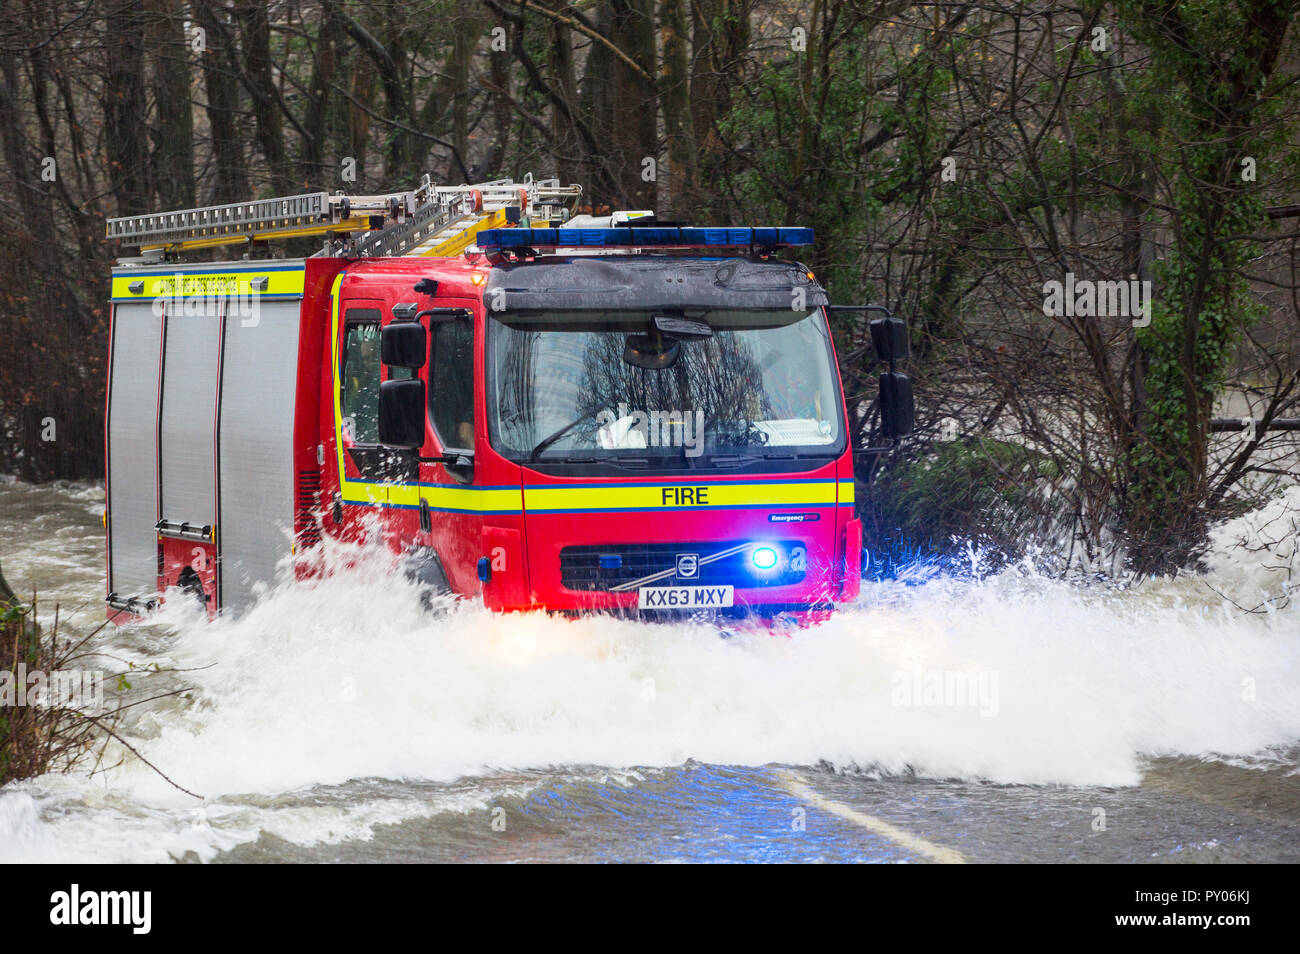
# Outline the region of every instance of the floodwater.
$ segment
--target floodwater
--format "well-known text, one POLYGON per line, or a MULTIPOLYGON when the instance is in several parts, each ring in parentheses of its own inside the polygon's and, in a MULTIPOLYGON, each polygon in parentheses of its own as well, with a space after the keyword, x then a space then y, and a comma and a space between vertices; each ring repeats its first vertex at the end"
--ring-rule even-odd
MULTIPOLYGON (((0 787, 0 861, 207 862, 579 861, 1180 862, 1300 861, 1300 608, 1283 596, 1299 564, 1300 488, 1218 531, 1206 574, 1121 588, 1048 579, 1024 567, 864 585, 861 602, 820 627, 785 634, 720 631, 704 623, 653 624, 599 617, 495 616, 465 603, 431 615, 378 553, 332 551, 338 571, 326 580, 281 583, 241 618, 207 622, 178 600, 145 625, 103 628, 90 639, 115 700, 139 703, 121 712, 118 732, 157 772, 110 740, 99 771, 82 768, 0 787), (132 688, 116 695, 116 674, 124 670, 132 688)), ((29 485, 0 477, 0 562, 16 591, 39 589, 43 621, 59 606, 61 632, 84 635, 103 621, 102 491, 86 484, 29 485)))

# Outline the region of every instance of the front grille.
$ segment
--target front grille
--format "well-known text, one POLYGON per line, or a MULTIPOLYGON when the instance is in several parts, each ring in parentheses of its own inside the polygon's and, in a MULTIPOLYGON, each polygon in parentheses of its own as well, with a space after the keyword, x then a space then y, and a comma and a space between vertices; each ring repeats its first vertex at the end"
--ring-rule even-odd
POLYGON ((739 588, 783 586, 801 582, 806 575, 807 555, 800 561, 795 548, 806 548, 806 544, 793 540, 762 543, 778 550, 780 557, 777 566, 767 571, 759 571, 752 565, 750 541, 694 543, 582 545, 563 548, 560 555, 562 585, 567 589, 582 591, 604 591, 671 568, 674 573, 644 585, 664 586, 679 585, 733 585, 739 588), (694 577, 679 577, 676 571, 678 555, 695 553, 701 562, 694 577), (711 555, 742 546, 746 548, 712 562, 702 562, 711 555))

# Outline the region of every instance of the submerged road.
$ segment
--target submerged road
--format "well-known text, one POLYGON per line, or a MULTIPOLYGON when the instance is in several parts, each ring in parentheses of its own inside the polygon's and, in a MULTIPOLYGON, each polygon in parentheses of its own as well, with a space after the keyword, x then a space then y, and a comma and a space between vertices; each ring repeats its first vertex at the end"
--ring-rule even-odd
MULTIPOLYGON (((1300 862, 1300 607, 1243 616, 1197 578, 1120 593, 1034 579, 904 588, 834 625, 786 638, 720 640, 698 630, 597 619, 577 623, 470 613, 432 622, 399 606, 373 611, 382 578, 332 579, 318 590, 283 589, 243 620, 215 624, 180 619, 96 636, 110 659, 181 669, 188 696, 132 709, 121 731, 169 775, 205 798, 185 797, 131 758, 102 775, 50 776, 0 787, 0 861, 311 862, 862 862, 877 863, 1110 862, 1133 863, 1300 862), (890 698, 920 666, 947 673, 988 675, 979 709, 890 698)), ((47 612, 59 600, 68 634, 103 619, 102 492, 86 485, 35 487, 0 480, 0 529, 6 573, 17 591, 40 587, 47 612)), ((1250 588, 1272 588, 1286 561, 1268 552, 1264 564, 1223 561, 1210 582, 1248 603, 1250 588)))
MULTIPOLYGON (((270 834, 217 857, 218 862, 300 861, 305 862, 533 862, 1190 863, 1300 863, 1300 780, 1266 771, 1175 760, 1152 763, 1141 786, 1117 789, 1002 785, 845 775, 818 768, 688 766, 611 775, 599 770, 499 777, 490 784, 526 787, 527 793, 485 797, 481 803, 373 829, 365 839, 303 847, 270 834)), ((374 782, 393 798, 446 796, 447 788, 374 782)), ((317 791, 304 800, 354 797, 349 786, 329 794, 317 791)), ((454 787, 461 795, 483 795, 481 779, 454 787)))

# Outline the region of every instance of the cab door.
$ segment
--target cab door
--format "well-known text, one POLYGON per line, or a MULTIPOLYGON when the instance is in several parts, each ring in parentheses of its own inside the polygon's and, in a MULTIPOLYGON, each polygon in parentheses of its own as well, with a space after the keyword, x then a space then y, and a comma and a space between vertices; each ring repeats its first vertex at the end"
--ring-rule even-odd
POLYGON ((401 506, 405 510, 413 505, 418 511, 420 540, 433 549, 454 592, 469 596, 479 591, 478 562, 481 552, 480 539, 483 523, 483 491, 485 483, 481 467, 476 462, 480 426, 475 397, 478 392, 474 301, 450 298, 434 299, 421 319, 428 331, 428 358, 420 372, 425 384, 427 418, 426 443, 422 450, 418 485, 413 491, 403 487, 401 506))
POLYGON ((426 446, 422 450, 420 495, 430 512, 428 537, 439 555, 453 590, 464 596, 480 596, 488 608, 500 610, 528 609, 532 602, 524 536, 521 467, 495 453, 488 438, 485 317, 481 300, 440 298, 431 303, 435 310, 427 316, 429 351, 424 370, 428 421, 426 446))
POLYGON ((389 369, 381 363, 380 341, 381 329, 390 317, 380 299, 345 297, 340 301, 337 361, 334 368, 335 416, 335 443, 339 456, 340 493, 335 508, 335 518, 341 517, 343 535, 354 539, 360 532, 362 515, 388 505, 391 484, 417 480, 418 473, 414 455, 394 451, 379 444, 378 409, 380 383, 391 374, 396 377, 410 374, 406 369, 389 369))

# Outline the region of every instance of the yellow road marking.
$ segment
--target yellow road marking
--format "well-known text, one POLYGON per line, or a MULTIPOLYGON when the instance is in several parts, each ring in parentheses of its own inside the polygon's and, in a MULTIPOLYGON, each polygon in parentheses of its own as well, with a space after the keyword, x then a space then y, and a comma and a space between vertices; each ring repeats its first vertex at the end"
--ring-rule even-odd
POLYGON ((805 779, 796 773, 788 770, 781 770, 778 774, 782 787, 805 803, 826 812, 834 814, 895 842, 908 850, 941 864, 963 864, 967 861, 960 852, 922 839, 878 818, 858 811, 849 806, 826 797, 813 789, 805 779))

